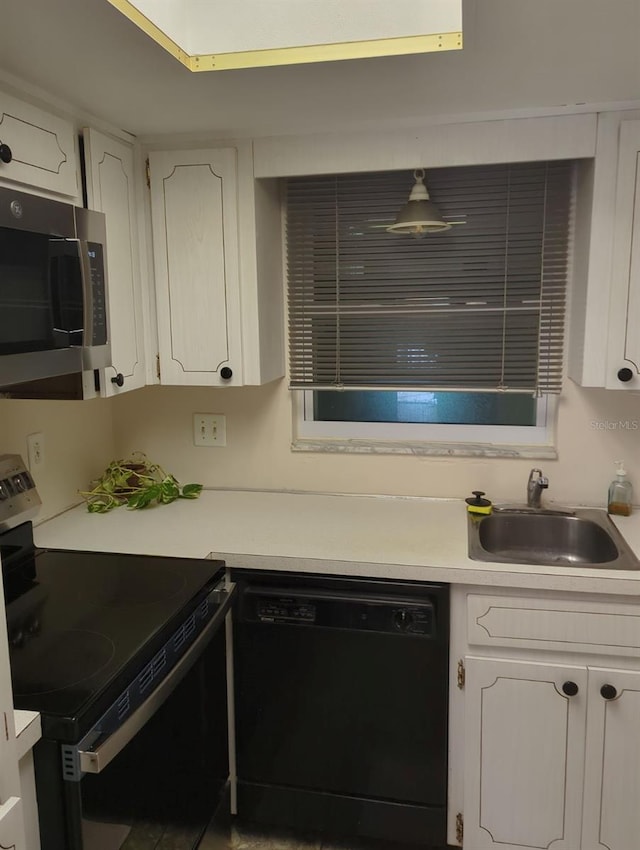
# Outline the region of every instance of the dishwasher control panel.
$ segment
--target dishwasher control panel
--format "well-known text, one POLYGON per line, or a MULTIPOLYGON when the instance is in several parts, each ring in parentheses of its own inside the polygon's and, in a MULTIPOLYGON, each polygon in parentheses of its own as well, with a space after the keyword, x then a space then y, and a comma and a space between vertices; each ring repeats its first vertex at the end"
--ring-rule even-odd
POLYGON ((310 626, 423 637, 435 637, 436 623, 434 604, 427 600, 416 600, 388 597, 376 597, 356 594, 352 596, 318 592, 308 594, 304 592, 287 593, 279 592, 275 589, 253 588, 245 594, 242 616, 244 620, 267 624, 284 624, 292 626, 310 626))
POLYGON ((256 602, 256 610, 257 618, 262 622, 291 622, 316 623, 316 606, 309 602, 288 597, 274 598, 266 598, 258 598, 256 602))

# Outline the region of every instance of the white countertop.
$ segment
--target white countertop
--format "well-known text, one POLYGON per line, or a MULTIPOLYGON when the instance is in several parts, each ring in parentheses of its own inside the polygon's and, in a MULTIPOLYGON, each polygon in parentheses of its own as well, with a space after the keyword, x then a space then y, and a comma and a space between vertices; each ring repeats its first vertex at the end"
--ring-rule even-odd
MULTIPOLYGON (((322 494, 205 489, 199 498, 133 511, 121 507, 107 514, 90 514, 83 504, 35 527, 35 544, 41 547, 199 558, 212 554, 225 560, 229 566, 459 583, 633 595, 640 594, 640 571, 599 570, 594 568, 537 566, 478 562, 468 558, 465 501, 410 497, 329 495, 322 494)), ((616 518, 616 523, 636 555, 640 557, 640 511, 629 517, 616 518)))

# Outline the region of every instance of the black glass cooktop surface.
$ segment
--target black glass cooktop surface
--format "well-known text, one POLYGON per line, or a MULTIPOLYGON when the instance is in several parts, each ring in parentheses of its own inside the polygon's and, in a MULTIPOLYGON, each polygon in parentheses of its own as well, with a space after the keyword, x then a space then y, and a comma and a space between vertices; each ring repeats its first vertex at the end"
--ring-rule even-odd
POLYGON ((223 564, 219 561, 106 553, 37 550, 4 580, 15 708, 41 711, 44 731, 71 738, 88 728, 204 598, 222 574, 223 564))

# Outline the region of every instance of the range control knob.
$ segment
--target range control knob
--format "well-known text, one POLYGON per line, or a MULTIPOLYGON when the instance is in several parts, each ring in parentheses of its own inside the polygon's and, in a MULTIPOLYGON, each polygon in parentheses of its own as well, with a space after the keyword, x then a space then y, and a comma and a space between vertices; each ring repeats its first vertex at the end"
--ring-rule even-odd
POLYGON ((29 488, 29 483, 23 474, 17 472, 12 478, 12 482, 16 493, 26 492, 29 488))

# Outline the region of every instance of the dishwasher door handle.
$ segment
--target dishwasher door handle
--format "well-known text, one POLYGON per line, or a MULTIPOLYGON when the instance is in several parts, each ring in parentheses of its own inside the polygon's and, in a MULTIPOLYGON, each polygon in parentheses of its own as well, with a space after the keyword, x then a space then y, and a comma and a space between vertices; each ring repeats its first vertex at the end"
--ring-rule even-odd
POLYGON ((235 595, 235 584, 231 583, 222 589, 215 589, 212 593, 219 603, 216 613, 191 646, 145 701, 131 715, 126 721, 95 749, 78 751, 80 770, 84 773, 98 774, 106 768, 109 764, 143 727, 169 697, 198 660, 207 644, 222 625, 235 595))

